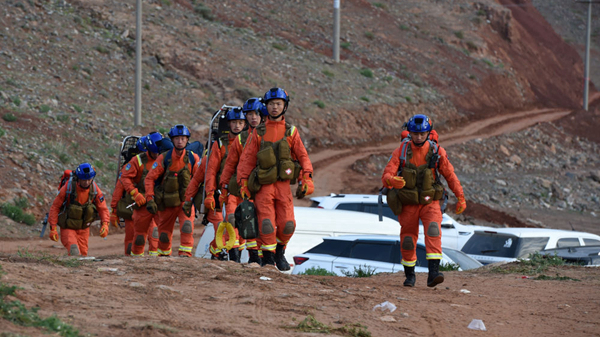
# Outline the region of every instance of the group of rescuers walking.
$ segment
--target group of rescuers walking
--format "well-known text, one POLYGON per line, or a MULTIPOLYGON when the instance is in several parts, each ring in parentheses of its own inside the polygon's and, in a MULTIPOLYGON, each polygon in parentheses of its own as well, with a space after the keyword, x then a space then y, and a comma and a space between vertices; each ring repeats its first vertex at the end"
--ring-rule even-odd
MULTIPOLYGON (((194 244, 194 218, 204 189, 205 219, 217 227, 223 220, 235 224, 235 208, 245 199, 253 200, 256 208, 259 236, 255 239, 243 240, 235 228, 235 245, 229 251, 219 250, 214 238, 209 249, 213 259, 240 261, 241 251, 246 248, 249 258, 248 263, 257 263, 263 266, 274 265, 283 272, 291 268, 284 256, 285 248, 296 229, 291 182, 298 181, 296 196, 301 198, 314 192, 312 164, 296 127, 286 123, 284 115, 288 109, 289 95, 281 88, 272 88, 261 98, 251 98, 240 108, 229 109, 226 114, 230 130, 212 144, 209 160, 205 160, 208 150, 200 155, 186 149, 190 136, 189 128, 181 124, 175 126, 167 133, 174 147, 160 154, 163 136, 155 131, 140 139, 145 152, 134 157, 122 168, 113 194, 110 213, 100 189, 93 180, 96 174, 90 163, 83 163, 69 176, 63 176, 64 183, 53 203, 49 214, 50 240, 59 241, 57 226, 61 228, 60 239, 69 254, 87 256, 90 224, 99 216, 101 220, 100 237, 106 238, 111 224, 119 229, 118 203, 125 201, 134 210, 131 219, 125 219, 125 255, 143 256, 147 240, 149 256, 171 256, 173 230, 178 219, 180 227, 180 245, 177 252, 180 257, 191 257, 194 244), (225 207, 225 218, 220 207, 225 207)), ((439 176, 441 172, 457 199, 456 214, 462 213, 466 208, 463 190, 444 149, 437 145, 437 134, 430 119, 424 115, 414 115, 405 125, 400 146, 392 154, 383 172, 382 183, 388 191, 388 204, 397 215, 400 225, 401 253, 406 279, 403 286, 415 286, 416 247, 420 218, 424 226, 426 253, 429 270, 427 285, 431 287, 443 282, 444 276, 439 271, 439 264, 442 257, 441 230, 442 213, 439 202, 444 191, 439 176)), ((223 243, 229 239, 226 233, 222 238, 223 243)))

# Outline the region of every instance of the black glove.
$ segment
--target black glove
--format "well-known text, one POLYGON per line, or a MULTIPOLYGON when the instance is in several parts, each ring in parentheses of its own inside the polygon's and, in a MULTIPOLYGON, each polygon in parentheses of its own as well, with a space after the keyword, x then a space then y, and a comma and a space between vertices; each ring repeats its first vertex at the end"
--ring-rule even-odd
POLYGON ((154 199, 152 199, 147 201, 146 206, 147 210, 152 214, 156 214, 158 210, 158 207, 154 199))
POLYGON ((189 217, 191 216, 191 210, 193 205, 192 202, 188 201, 187 201, 183 203, 182 209, 183 211, 186 216, 189 217))

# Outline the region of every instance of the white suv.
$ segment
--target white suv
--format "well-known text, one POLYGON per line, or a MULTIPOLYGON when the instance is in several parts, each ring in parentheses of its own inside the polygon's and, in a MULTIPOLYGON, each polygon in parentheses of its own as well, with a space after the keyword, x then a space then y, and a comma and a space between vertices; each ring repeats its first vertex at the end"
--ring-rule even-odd
MULTIPOLYGON (((314 197, 311 198, 312 203, 311 207, 353 211, 376 214, 379 214, 378 205, 378 195, 354 194, 331 194, 330 196, 314 197)), ((445 213, 441 224, 442 232, 442 246, 454 249, 460 250, 473 234, 474 230, 479 229, 486 230, 494 227, 464 225, 456 221, 445 213)), ((386 197, 384 194, 383 198, 382 213, 383 216, 397 221, 398 217, 394 214, 387 204, 386 197)), ((420 236, 424 232, 420 229, 420 236)))
POLYGON ((600 244, 600 236, 594 234, 583 232, 551 229, 535 228, 498 228, 486 230, 476 230, 474 234, 463 247, 462 251, 480 262, 484 264, 499 262, 509 262, 517 260, 519 258, 527 258, 529 254, 544 250, 558 248, 587 246, 600 244))

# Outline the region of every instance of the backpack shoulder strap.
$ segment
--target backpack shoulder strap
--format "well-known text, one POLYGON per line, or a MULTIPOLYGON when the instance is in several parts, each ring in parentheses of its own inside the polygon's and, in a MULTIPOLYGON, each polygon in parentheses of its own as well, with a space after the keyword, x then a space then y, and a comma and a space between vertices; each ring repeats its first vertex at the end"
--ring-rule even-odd
POLYGON ((261 138, 265 135, 266 131, 266 127, 264 123, 260 123, 256 128, 256 131, 257 135, 261 137, 261 138))
POLYGON ((170 166, 172 155, 173 149, 171 149, 164 153, 163 162, 163 168, 166 172, 169 164, 170 166))
POLYGON ((296 131, 296 127, 295 126, 290 124, 286 122, 285 125, 286 131, 285 133, 287 137, 289 137, 293 136, 294 132, 296 131))
POLYGON ((410 139, 406 138, 401 143, 401 149, 399 158, 400 160, 400 168, 402 168, 405 166, 406 162, 406 158, 410 143, 410 139))
POLYGON ((186 151, 188 152, 188 158, 189 158, 188 160, 191 165, 192 168, 192 170, 195 164, 195 159, 194 152, 190 150, 186 151))

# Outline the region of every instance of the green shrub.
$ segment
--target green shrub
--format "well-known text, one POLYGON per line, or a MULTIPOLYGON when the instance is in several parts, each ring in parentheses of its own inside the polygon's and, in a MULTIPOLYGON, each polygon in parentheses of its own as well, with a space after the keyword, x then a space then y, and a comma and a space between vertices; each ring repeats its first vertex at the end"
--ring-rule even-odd
POLYGON ((469 50, 473 50, 474 51, 478 49, 477 45, 473 42, 471 41, 469 41, 466 43, 469 50))
POLYGON ((373 76, 373 71, 367 68, 364 68, 360 70, 360 74, 368 78, 372 78, 373 76))
POLYGON ((332 78, 335 76, 334 73, 328 70, 323 70, 322 73, 326 76, 332 78))
POLYGON ((367 31, 366 33, 365 31, 365 37, 366 37, 371 40, 374 39, 374 34, 371 32, 367 31))
POLYGON ((147 83, 145 83, 143 87, 144 87, 145 90, 150 90, 150 85, 147 83))
POLYGON ((384 9, 385 8, 385 4, 377 2, 376 2, 372 4, 374 5, 372 6, 376 6, 375 7, 384 9))
POLYGON ((35 218, 32 214, 26 213, 19 207, 13 204, 5 203, 0 206, 2 209, 2 214, 8 217, 17 222, 25 223, 30 226, 36 224, 35 218))
POLYGON ((366 102, 370 102, 370 99, 369 98, 365 96, 361 96, 360 99, 361 100, 366 102))
POLYGON ((69 119, 69 115, 65 114, 62 114, 57 116, 57 120, 64 123, 64 122, 68 122, 70 118, 69 119))
POLYGON ((461 31, 455 31, 454 34, 457 38, 462 39, 464 38, 464 33, 461 31))
POLYGON ((272 46, 273 48, 283 51, 287 50, 287 46, 277 43, 273 43, 272 46))
POLYGON ((30 205, 27 197, 19 197, 21 198, 17 198, 13 199, 13 201, 14 205, 22 209, 25 209, 29 207, 30 205))
POLYGON ((95 49, 96 50, 101 53, 104 54, 108 54, 109 52, 109 51, 106 47, 102 46, 96 46, 95 49))
POLYGON ((213 21, 214 19, 214 15, 212 14, 212 10, 204 5, 205 4, 198 4, 194 9, 194 11, 205 19, 209 21, 213 21))
POLYGON ((412 103, 412 98, 408 96, 405 96, 406 101, 410 103, 411 101, 412 103))
POLYGON ((0 128, 0 137, 3 137, 6 133, 6 131, 4 129, 0 128))
POLYGON ((325 276, 337 276, 336 274, 325 269, 320 267, 312 267, 307 269, 303 272, 299 274, 302 275, 306 275, 325 276))
POLYGON ((14 105, 18 107, 19 106, 21 105, 21 99, 17 96, 16 96, 12 98, 12 101, 14 105))
POLYGON ((374 275, 376 270, 376 268, 369 266, 365 264, 365 265, 357 267, 354 267, 354 268, 353 272, 346 271, 342 271, 345 276, 350 277, 360 278, 365 277, 370 277, 374 275))
POLYGON ((10 113, 6 113, 2 118, 6 121, 9 122, 13 122, 17 120, 17 118, 14 114, 10 113))
POLYGON ((450 263, 446 264, 440 264, 439 269, 441 271, 458 271, 460 267, 460 266, 454 263, 450 263))
POLYGON ((349 49, 349 48, 351 44, 350 42, 341 42, 340 45, 341 48, 344 49, 349 49))
POLYGON ((46 113, 50 111, 51 109, 49 105, 42 104, 44 105, 41 105, 39 109, 41 113, 46 113))
POLYGON ((483 62, 490 67, 492 67, 493 69, 494 65, 493 62, 492 62, 489 60, 485 58, 484 57, 481 61, 483 62))
POLYGON ((402 24, 398 27, 400 27, 400 29, 404 31, 409 30, 409 27, 403 24, 402 24))
POLYGON ((93 163, 93 166, 98 169, 102 169, 104 166, 104 162, 99 160, 95 160, 93 163))
POLYGON ((312 103, 318 106, 318 107, 322 109, 323 108, 325 108, 325 103, 320 100, 317 100, 312 103))
POLYGON ((74 104, 72 106, 75 111, 79 113, 80 113, 84 110, 79 106, 74 104))
POLYGON ((64 164, 68 164, 70 162, 70 158, 66 153, 62 152, 58 154, 58 159, 64 164))

